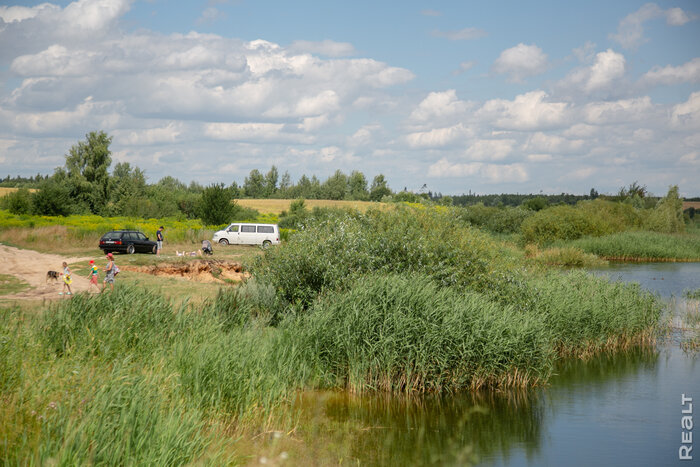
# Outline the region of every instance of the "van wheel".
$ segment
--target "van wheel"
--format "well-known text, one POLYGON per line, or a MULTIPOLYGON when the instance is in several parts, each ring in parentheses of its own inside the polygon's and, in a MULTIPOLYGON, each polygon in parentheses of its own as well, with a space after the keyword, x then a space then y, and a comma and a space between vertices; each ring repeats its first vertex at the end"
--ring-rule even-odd
POLYGON ((219 242, 219 244, 223 246, 227 246, 229 243, 227 239, 220 239, 219 242))
POLYGON ((264 249, 268 249, 271 245, 271 241, 267 240, 265 240, 264 242, 263 240, 262 247, 264 249))
POLYGON ((135 252, 135 248, 133 244, 131 244, 127 246, 126 253, 129 254, 134 254, 135 252))

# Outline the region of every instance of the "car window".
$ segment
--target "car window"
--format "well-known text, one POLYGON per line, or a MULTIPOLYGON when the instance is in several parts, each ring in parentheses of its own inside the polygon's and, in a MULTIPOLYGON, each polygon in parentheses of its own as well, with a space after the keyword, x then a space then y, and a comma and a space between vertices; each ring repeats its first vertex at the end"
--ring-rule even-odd
POLYGON ((256 230, 256 226, 254 225, 242 225, 241 228, 241 232, 252 233, 254 233, 256 230))
POLYGON ((117 240, 121 238, 121 232, 107 232, 103 237, 104 240, 117 240))
POLYGON ((271 226, 257 226, 257 232, 260 233, 270 233, 268 234, 274 233, 274 228, 271 226))
POLYGON ((227 230, 230 232, 238 232, 239 228, 239 225, 231 225, 227 230))
POLYGON ((137 240, 137 238, 136 233, 132 232, 129 232, 125 233, 125 239, 130 240, 137 240))
POLYGON ((136 235, 139 240, 144 241, 146 240, 146 236, 143 233, 139 232, 136 235))

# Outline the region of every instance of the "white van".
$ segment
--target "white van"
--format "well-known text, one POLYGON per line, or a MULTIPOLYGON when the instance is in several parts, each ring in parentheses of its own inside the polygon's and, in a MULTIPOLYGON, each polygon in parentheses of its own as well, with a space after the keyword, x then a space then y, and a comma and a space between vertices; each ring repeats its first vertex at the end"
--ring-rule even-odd
POLYGON ((231 223, 226 229, 215 232, 213 236, 213 242, 222 245, 236 244, 247 245, 260 245, 264 248, 274 245, 280 244, 280 237, 278 224, 231 223))

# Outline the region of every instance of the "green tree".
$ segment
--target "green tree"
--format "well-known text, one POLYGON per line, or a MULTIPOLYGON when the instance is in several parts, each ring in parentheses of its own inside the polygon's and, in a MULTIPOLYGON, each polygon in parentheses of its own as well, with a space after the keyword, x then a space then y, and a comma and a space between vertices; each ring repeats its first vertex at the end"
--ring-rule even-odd
POLYGON ((348 192, 348 177, 339 170, 335 170, 337 171, 325 181, 322 187, 324 195, 326 199, 337 200, 345 199, 348 192))
POLYGON ((679 187, 675 185, 670 187, 666 196, 660 200, 644 223, 645 228, 653 231, 667 233, 674 233, 683 232, 685 229, 682 206, 683 202, 679 195, 679 187))
POLYGON ((369 199, 369 193, 367 187, 367 181, 363 173, 358 171, 353 171, 350 176, 348 182, 349 197, 353 200, 360 200, 364 201, 369 199))
POLYGON ((27 188, 21 188, 11 193, 10 193, 3 198, 2 203, 3 207, 13 214, 19 215, 22 214, 30 214, 32 207, 32 196, 27 188))
POLYGON ((265 177, 256 169, 252 169, 248 177, 245 178, 243 189, 246 196, 253 198, 263 198, 265 191, 265 177))
POLYGON ((70 188, 70 196, 79 206, 86 206, 93 214, 102 213, 110 198, 109 193, 110 186, 108 169, 111 163, 111 152, 109 148, 112 138, 102 131, 98 132, 92 132, 86 135, 86 140, 79 142, 71 147, 66 157, 65 169, 68 176, 68 184, 70 188))
POLYGON ((534 211, 540 211, 548 206, 548 202, 546 198, 542 196, 539 196, 525 200, 522 204, 522 207, 529 210, 534 211))
POLYGON ((273 165, 270 170, 265 176, 264 189, 264 197, 269 198, 275 195, 278 189, 277 185, 279 176, 277 168, 273 165))
POLYGON ((34 214, 50 216, 65 216, 69 214, 71 210, 70 199, 70 192, 68 186, 61 182, 58 176, 41 183, 38 190, 32 197, 33 210, 34 214))
POLYGON ((370 193, 369 197, 371 201, 380 201, 383 197, 391 194, 391 191, 388 187, 384 175, 380 174, 375 176, 370 189, 370 193))
POLYGON ((207 225, 218 225, 225 224, 231 221, 235 208, 235 202, 232 202, 231 196, 229 190, 222 184, 213 184, 204 189, 201 196, 200 217, 203 223, 207 225))

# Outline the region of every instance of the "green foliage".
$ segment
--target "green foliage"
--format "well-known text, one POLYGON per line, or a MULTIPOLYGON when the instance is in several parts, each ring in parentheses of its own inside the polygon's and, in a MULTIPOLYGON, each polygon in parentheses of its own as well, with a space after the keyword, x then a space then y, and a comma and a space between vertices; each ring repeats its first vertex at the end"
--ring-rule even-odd
POLYGON ((369 199, 372 201, 380 201, 386 196, 391 195, 391 190, 388 188, 386 179, 385 179, 384 175, 380 174, 375 176, 371 185, 370 190, 369 199))
POLYGON ((310 213, 306 208, 304 199, 300 198, 291 202, 289 212, 282 212, 280 216, 279 223, 280 228, 289 229, 299 229, 308 218, 310 213))
POLYGON ((24 188, 21 188, 14 192, 10 193, 3 197, 0 201, 2 208, 5 209, 14 214, 30 214, 32 210, 32 196, 28 189, 24 188))
POLYGON ((109 193, 110 183, 108 170, 111 163, 111 152, 108 148, 113 139, 102 131, 88 133, 84 142, 79 142, 71 147, 66 158, 65 170, 68 176, 67 181, 69 185, 71 198, 76 202, 88 206, 91 212, 100 214, 105 207, 110 197, 109 193))
POLYGON ((682 206, 683 202, 679 195, 678 186, 671 186, 666 196, 659 201, 656 207, 645 221, 644 226, 647 229, 655 232, 668 233, 679 233, 684 231, 685 227, 682 206))
POLYGON ((349 276, 375 272, 423 271, 439 283, 446 285, 458 284, 486 288, 492 279, 490 272, 498 265, 509 264, 509 252, 498 247, 489 236, 464 226, 445 209, 416 209, 405 207, 386 212, 369 210, 366 214, 328 211, 328 217, 311 220, 305 229, 295 234, 284 247, 268 250, 259 264, 253 266, 253 271, 259 280, 275 285, 284 300, 305 307, 321 292, 347 286, 349 276))
POLYGON ((427 276, 421 274, 407 275, 364 275, 346 291, 323 297, 296 326, 306 346, 310 347, 315 363, 321 372, 324 383, 331 387, 346 385, 355 391, 380 390, 395 392, 451 391, 480 386, 488 381, 492 386, 525 384, 546 379, 551 368, 551 351, 543 322, 531 319, 507 307, 489 301, 486 297, 471 293, 461 293, 455 288, 440 288, 427 276), (519 381, 507 380, 514 374, 518 375, 519 381))
POLYGON ((686 290, 684 294, 685 297, 691 299, 700 300, 700 289, 696 289, 694 290, 686 290))
POLYGON ((600 237, 591 237, 583 238, 570 242, 558 242, 554 244, 560 246, 568 245, 605 258, 639 260, 639 259, 654 260, 674 259, 681 260, 700 260, 700 237, 693 235, 665 234, 653 232, 628 231, 600 237))
POLYGON ((532 215, 532 211, 526 210, 521 208, 505 207, 488 207, 480 204, 470 206, 461 208, 456 208, 454 211, 455 216, 470 224, 495 233, 515 233, 520 232, 523 221, 532 215))
POLYGON ((235 202, 232 202, 229 190, 225 188, 223 184, 212 184, 203 191, 201 198, 200 213, 200 217, 205 225, 217 225, 226 224, 231 221, 235 211, 235 202))
POLYGON ((33 213, 45 216, 65 216, 71 213, 71 209, 73 205, 69 189, 66 185, 52 179, 41 183, 37 192, 33 194, 32 200, 33 206, 33 213))
POLYGON ((548 206, 548 202, 546 198, 541 196, 537 196, 539 197, 532 198, 525 200, 522 204, 523 208, 533 211, 540 211, 548 206))

